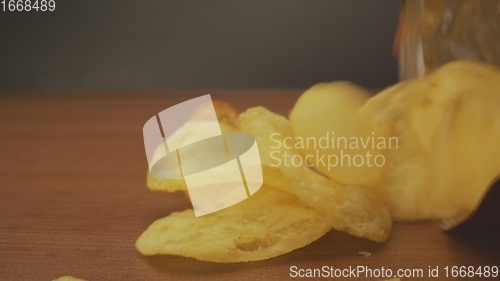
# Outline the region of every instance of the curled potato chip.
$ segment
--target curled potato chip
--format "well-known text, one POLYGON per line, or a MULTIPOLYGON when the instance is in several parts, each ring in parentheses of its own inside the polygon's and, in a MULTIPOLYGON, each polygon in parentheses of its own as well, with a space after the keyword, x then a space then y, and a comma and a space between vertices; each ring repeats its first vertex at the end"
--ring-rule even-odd
MULTIPOLYGON (((286 138, 289 142, 293 134, 288 120, 284 117, 273 113, 262 107, 250 108, 240 115, 240 130, 254 135, 257 140, 262 164, 280 170, 282 174, 290 183, 289 190, 308 205, 328 213, 325 219, 335 229, 348 232, 353 235, 379 242, 386 240, 392 227, 392 220, 387 206, 368 190, 355 186, 343 186, 315 172, 303 164, 299 165, 284 165, 284 154, 300 157, 300 153, 284 145, 286 138)), ((266 182, 266 176, 263 181, 266 182)))
POLYGON ((500 70, 492 66, 475 62, 457 61, 448 64, 432 73, 417 79, 403 82, 384 91, 370 99, 360 110, 366 120, 380 126, 391 127, 393 136, 397 137, 399 145, 396 150, 389 150, 386 172, 381 182, 372 189, 390 205, 393 218, 400 221, 431 219, 458 219, 471 213, 491 181, 500 174, 500 112, 498 108, 500 101, 500 70))
POLYGON ((200 217, 195 217, 193 210, 187 210, 175 213, 154 222, 139 238, 136 243, 137 250, 144 255, 168 254, 184 256, 206 261, 227 263, 232 262, 242 262, 268 259, 294 250, 305 246, 316 240, 329 231, 330 226, 323 212, 307 206, 294 195, 273 187, 263 186, 259 191, 246 200, 225 209, 200 217))

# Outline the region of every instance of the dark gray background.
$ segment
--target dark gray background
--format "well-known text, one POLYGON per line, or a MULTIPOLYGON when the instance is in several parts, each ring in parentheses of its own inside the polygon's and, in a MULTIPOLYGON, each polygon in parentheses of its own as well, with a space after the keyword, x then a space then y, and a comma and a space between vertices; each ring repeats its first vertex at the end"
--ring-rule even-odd
POLYGON ((130 1, 57 0, 56 12, 0 12, 0 91, 142 91, 183 88, 274 88, 307 87, 317 82, 344 79, 369 87, 383 87, 397 81, 397 64, 392 55, 392 44, 399 14, 400 1, 335 0, 264 0, 258 1, 226 0, 166 0, 130 1))

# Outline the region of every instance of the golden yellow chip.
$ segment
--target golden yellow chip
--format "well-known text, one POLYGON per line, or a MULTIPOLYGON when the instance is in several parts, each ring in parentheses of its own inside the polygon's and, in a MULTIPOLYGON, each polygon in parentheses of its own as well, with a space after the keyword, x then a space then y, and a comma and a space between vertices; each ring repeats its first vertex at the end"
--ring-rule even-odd
POLYGON ((137 250, 144 255, 168 254, 184 256, 206 261, 227 263, 232 262, 242 262, 268 259, 294 250, 305 246, 316 240, 329 231, 330 225, 323 212, 307 206, 292 194, 273 187, 263 186, 260 190, 246 200, 223 210, 196 218, 192 209, 175 213, 154 222, 139 238, 136 243, 137 250))
POLYGON ((211 103, 204 104, 197 108, 191 117, 194 120, 207 120, 207 118, 213 112, 211 108, 215 109, 216 116, 219 123, 235 128, 238 128, 238 117, 240 113, 238 110, 231 105, 225 102, 215 100, 211 103))
POLYGON ((240 130, 254 135, 257 140, 262 164, 280 170, 285 178, 290 182, 290 191, 302 200, 305 204, 327 213, 326 221, 335 229, 348 232, 353 235, 379 242, 386 240, 392 227, 392 220, 388 207, 368 190, 355 186, 343 186, 315 172, 306 166, 300 154, 292 148, 293 136, 289 121, 284 117, 273 113, 262 107, 250 108, 240 115, 240 130))
POLYGON ((315 170, 344 185, 356 185, 366 187, 374 186, 380 181, 385 169, 383 164, 385 151, 384 146, 389 136, 390 130, 374 126, 357 113, 359 108, 363 106, 371 96, 370 92, 354 84, 340 81, 318 84, 305 91, 296 102, 290 114, 290 122, 295 137, 300 140, 296 142, 315 170), (321 159, 328 159, 322 162, 321 159))
POLYGON ((84 281, 86 280, 76 278, 71 276, 62 276, 58 278, 51 281, 84 281))
MULTIPOLYGON (((156 177, 148 170, 147 177, 147 185, 150 190, 155 191, 173 192, 187 189, 184 179, 176 179, 160 178, 156 177)), ((169 137, 175 139, 181 143, 192 138, 196 138, 195 134, 204 130, 205 123, 193 121, 187 123, 173 134, 173 135, 169 137)), ((198 146, 199 151, 191 151, 189 152, 197 154, 197 158, 202 157, 211 158, 210 151, 206 151, 202 146, 198 146)), ((220 122, 218 123, 222 132, 232 132, 236 131, 236 128, 226 123, 220 122)), ((177 162, 173 163, 166 163, 162 166, 157 166, 157 169, 167 171, 170 169, 177 169, 177 162), (167 165, 176 165, 170 167, 167 165)), ((155 159, 160 152, 161 154, 161 149, 158 149, 153 157, 155 159)), ((230 121, 235 123, 238 121, 230 121)))
POLYGON ((386 171, 380 184, 372 189, 390 204, 394 220, 412 220, 454 218, 466 215, 472 211, 491 181, 500 174, 500 110, 500 69, 481 63, 458 61, 446 65, 434 72, 421 78, 401 83, 368 100, 360 110, 366 120, 380 126, 393 128, 392 135, 398 138, 398 148, 389 151, 386 171))

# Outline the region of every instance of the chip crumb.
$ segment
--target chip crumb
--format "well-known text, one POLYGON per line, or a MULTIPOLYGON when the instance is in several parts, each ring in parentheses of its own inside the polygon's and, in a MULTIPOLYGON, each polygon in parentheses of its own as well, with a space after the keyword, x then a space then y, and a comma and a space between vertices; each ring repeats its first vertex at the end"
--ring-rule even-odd
POLYGON ((399 278, 392 278, 390 279, 385 279, 380 281, 401 281, 401 279, 399 278))
POLYGON ((58 278, 51 281, 85 281, 85 280, 70 276, 62 276, 58 278))
POLYGON ((357 253, 366 257, 370 257, 371 256, 371 252, 365 251, 360 251, 357 253))

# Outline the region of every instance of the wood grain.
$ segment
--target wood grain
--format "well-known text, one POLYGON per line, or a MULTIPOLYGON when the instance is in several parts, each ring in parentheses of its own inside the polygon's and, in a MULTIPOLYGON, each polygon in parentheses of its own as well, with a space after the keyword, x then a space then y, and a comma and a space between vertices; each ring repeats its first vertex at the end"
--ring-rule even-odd
MULTIPOLYGON (((372 268, 409 269, 423 269, 426 277, 428 267, 441 267, 439 280, 444 280, 444 266, 466 266, 500 265, 500 244, 498 238, 484 233, 479 238, 451 235, 444 232, 434 223, 418 223, 396 224, 388 243, 378 244, 333 231, 311 245, 280 257, 265 261, 239 264, 214 264, 173 256, 142 257, 134 248, 135 241, 142 231, 154 220, 190 206, 182 194, 152 193, 144 186, 147 166, 142 139, 142 126, 149 117, 166 108, 184 100, 210 92, 215 99, 226 100, 242 110, 252 106, 263 105, 282 114, 288 114, 301 90, 227 90, 223 91, 184 91, 167 93, 38 95, 34 94, 0 94, 0 280, 51 280, 62 275, 71 275, 88 280, 276 280, 289 279, 290 267, 315 268, 325 265, 341 268, 352 266, 368 266, 372 268), (370 251, 371 257, 361 256, 358 251, 370 251)), ((406 278, 405 280, 427 280, 430 278, 406 278)))

